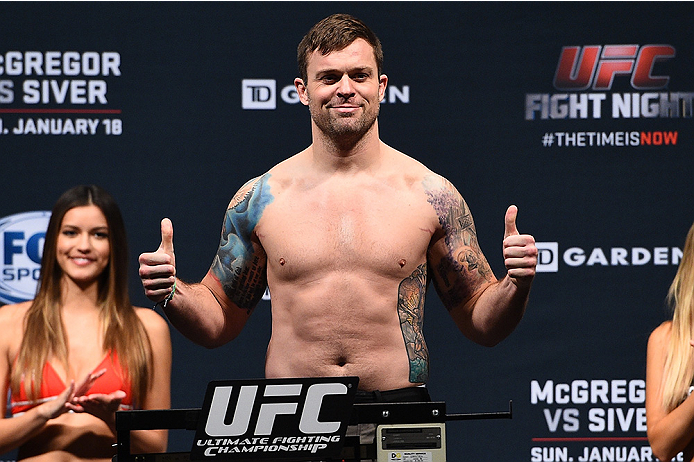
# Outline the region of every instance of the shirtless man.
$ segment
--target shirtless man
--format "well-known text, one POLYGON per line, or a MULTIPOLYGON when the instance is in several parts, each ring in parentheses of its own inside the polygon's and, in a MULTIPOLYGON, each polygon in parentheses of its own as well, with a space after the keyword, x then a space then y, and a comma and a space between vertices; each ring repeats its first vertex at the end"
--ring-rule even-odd
POLYGON ((319 376, 358 376, 360 391, 408 389, 426 383, 429 372, 428 352, 422 331, 425 292, 430 279, 459 329, 473 341, 491 347, 510 334, 522 318, 535 272, 537 250, 532 236, 519 234, 516 228, 517 207, 511 205, 506 212, 503 251, 507 274, 498 281, 479 247, 470 209, 453 185, 415 160, 381 142, 377 118, 388 80, 381 72, 382 52, 379 40, 361 21, 346 15, 334 15, 317 23, 298 46, 300 77, 295 80, 296 91, 311 115, 312 145, 244 185, 232 199, 226 212, 219 249, 208 273, 200 283, 190 285, 176 278, 172 223, 166 218, 161 223, 162 243, 156 252, 140 255, 140 272, 146 296, 157 303, 166 300, 165 311, 172 324, 191 340, 212 349, 236 338, 268 286, 272 301, 272 333, 267 352, 265 369, 267 378, 319 376))

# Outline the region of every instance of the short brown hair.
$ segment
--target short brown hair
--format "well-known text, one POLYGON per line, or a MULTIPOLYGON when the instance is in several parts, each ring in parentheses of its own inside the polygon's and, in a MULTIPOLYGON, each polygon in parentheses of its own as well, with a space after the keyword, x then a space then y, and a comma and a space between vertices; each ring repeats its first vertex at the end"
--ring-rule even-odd
POLYGON ((377 66, 378 75, 381 74, 383 63, 383 52, 381 44, 378 38, 370 28, 360 20, 348 14, 334 14, 316 23, 303 38, 297 48, 297 59, 300 78, 306 83, 308 77, 307 73, 308 59, 310 54, 317 50, 324 55, 344 49, 357 39, 361 38, 365 40, 372 46, 377 66))

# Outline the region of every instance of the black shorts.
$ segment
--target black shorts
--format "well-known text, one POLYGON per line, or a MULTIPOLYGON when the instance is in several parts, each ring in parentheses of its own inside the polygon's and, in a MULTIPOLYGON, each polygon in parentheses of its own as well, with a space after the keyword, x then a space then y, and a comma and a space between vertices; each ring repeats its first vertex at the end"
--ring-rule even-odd
POLYGON ((430 396, 426 387, 419 386, 383 391, 367 391, 359 390, 356 392, 355 403, 372 403, 385 402, 389 403, 394 402, 430 402, 431 400, 430 396))

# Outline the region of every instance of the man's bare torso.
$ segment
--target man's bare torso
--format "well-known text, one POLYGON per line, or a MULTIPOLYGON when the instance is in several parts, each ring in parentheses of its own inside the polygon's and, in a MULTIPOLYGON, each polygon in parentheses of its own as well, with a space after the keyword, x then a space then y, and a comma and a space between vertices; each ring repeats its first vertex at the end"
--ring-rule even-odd
POLYGON ((271 169, 268 186, 273 199, 264 211, 254 232, 267 255, 267 276, 272 298, 273 331, 266 358, 267 377, 356 375, 360 377, 360 388, 385 390, 410 386, 421 382, 412 371, 416 359, 429 361, 421 330, 423 300, 426 283, 427 250, 434 234, 439 230, 438 219, 423 190, 422 179, 431 172, 419 163, 385 146, 387 152, 382 165, 372 171, 342 172, 323 175, 307 167, 306 151, 271 169))

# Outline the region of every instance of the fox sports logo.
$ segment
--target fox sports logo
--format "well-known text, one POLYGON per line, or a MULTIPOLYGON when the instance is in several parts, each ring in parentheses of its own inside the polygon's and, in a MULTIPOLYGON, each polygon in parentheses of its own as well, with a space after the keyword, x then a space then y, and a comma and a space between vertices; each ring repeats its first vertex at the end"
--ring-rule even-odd
POLYGON ((46 211, 35 211, 11 215, 0 219, 0 303, 8 304, 21 302, 34 298, 39 277, 41 259, 50 212, 46 211))

